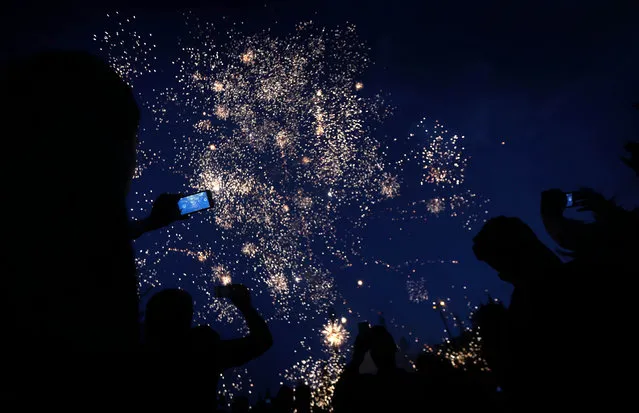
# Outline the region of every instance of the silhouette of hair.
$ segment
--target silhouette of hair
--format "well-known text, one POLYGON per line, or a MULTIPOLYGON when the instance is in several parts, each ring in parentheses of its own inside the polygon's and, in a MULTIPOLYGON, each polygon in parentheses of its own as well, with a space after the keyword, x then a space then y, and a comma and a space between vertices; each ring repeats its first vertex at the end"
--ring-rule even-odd
MULTIPOLYGON (((103 60, 86 52, 78 51, 49 51, 26 58, 8 62, 3 68, 2 73, 4 92, 15 104, 3 109, 14 116, 14 121, 23 120, 29 122, 30 127, 25 133, 36 136, 32 128, 60 129, 67 132, 71 129, 79 129, 85 137, 84 126, 119 131, 127 130, 135 134, 138 125, 140 114, 131 89, 103 60), (37 110, 33 110, 34 103, 38 106, 37 110)), ((111 136, 116 139, 131 139, 134 135, 120 134, 111 136)), ((78 136, 69 136, 72 139, 78 136)))
MULTIPOLYGON (((11 154, 28 157, 28 168, 35 174, 41 173, 54 181, 59 178, 65 185, 56 184, 48 196, 65 191, 66 182, 73 182, 74 192, 80 192, 99 186, 103 192, 114 186, 120 187, 130 179, 135 162, 135 152, 134 147, 140 114, 131 89, 104 61, 88 53, 79 51, 51 51, 8 62, 1 69, 3 97, 8 104, 0 111, 3 127, 12 129, 13 142, 17 145, 11 154)), ((42 185, 42 190, 47 191, 48 185, 42 185)))
POLYGON ((541 242, 531 228, 520 219, 515 217, 498 216, 487 221, 473 240, 473 251, 478 259, 486 262, 500 273, 500 277, 505 281, 512 282, 523 275, 520 270, 524 268, 531 269, 535 267, 546 267, 561 264, 561 260, 546 246, 541 242))
POLYGON ((514 217, 499 216, 490 219, 486 222, 478 234, 473 238, 474 244, 473 250, 479 260, 484 260, 491 255, 497 250, 504 252, 520 250, 528 247, 538 241, 537 237, 529 226, 524 223, 521 219, 514 217))
POLYGON ((496 322, 501 322, 506 315, 507 309, 501 301, 494 301, 492 300, 487 303, 480 305, 478 309, 474 312, 472 321, 473 323, 473 327, 479 327, 483 329, 489 328, 496 322))

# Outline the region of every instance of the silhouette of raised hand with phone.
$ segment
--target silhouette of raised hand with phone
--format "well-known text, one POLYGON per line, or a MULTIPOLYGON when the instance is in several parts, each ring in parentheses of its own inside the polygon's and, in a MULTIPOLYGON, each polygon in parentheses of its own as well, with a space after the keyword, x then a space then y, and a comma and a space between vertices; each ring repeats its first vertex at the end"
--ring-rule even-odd
POLYGON ((604 214, 612 205, 603 195, 590 188, 583 188, 573 193, 574 202, 578 212, 593 212, 596 216, 604 214))
MULTIPOLYGON (((181 358, 190 353, 198 353, 198 364, 188 367, 184 374, 192 374, 191 368, 200 369, 206 372, 207 379, 201 382, 215 394, 220 374, 225 370, 241 366, 265 353, 273 345, 273 338, 266 322, 252 305, 248 288, 240 284, 227 285, 229 292, 228 297, 244 317, 249 334, 243 337, 234 339, 224 339, 208 325, 202 325, 192 328, 194 305, 193 299, 188 292, 177 289, 169 289, 158 292, 147 302, 144 326, 144 348, 150 352, 160 352, 171 358, 177 355, 181 358)), ((211 400, 210 393, 198 393, 195 397, 191 397, 192 387, 188 387, 188 403, 195 407, 207 407, 211 400)), ((162 376, 151 375, 146 377, 153 382, 153 386, 166 386, 167 383, 162 376)), ((171 397, 180 397, 185 400, 186 395, 183 388, 174 392, 171 397)))
POLYGON ((179 220, 185 220, 189 217, 181 214, 178 205, 178 201, 182 198, 182 194, 176 194, 162 193, 154 202, 151 211, 148 217, 141 220, 131 221, 131 239, 138 239, 142 234, 168 226, 179 220))
POLYGON ((252 307, 250 293, 247 287, 241 284, 232 284, 230 289, 230 293, 229 297, 231 301, 238 309, 243 310, 249 309, 252 307))

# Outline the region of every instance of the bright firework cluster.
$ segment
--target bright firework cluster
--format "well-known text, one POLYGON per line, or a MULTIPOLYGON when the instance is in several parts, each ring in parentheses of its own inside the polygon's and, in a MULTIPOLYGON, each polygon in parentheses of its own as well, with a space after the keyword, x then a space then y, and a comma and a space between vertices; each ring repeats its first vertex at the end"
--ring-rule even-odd
MULTIPOLYGON (((174 284, 202 292, 196 299, 197 322, 226 322, 241 332, 246 328, 229 300, 214 298, 214 286, 237 282, 248 284, 255 295, 269 296, 274 308, 270 318, 299 323, 314 317, 323 317, 338 297, 333 278, 323 263, 327 258, 344 259, 336 224, 342 208, 364 209, 369 204, 398 195, 398 186, 393 177, 384 174, 379 144, 371 137, 369 125, 388 114, 380 96, 366 97, 360 94, 364 86, 357 78, 368 65, 367 49, 358 39, 353 25, 328 30, 309 22, 298 25, 293 34, 278 38, 267 31, 246 37, 233 26, 225 32, 186 13, 189 34, 181 44, 182 55, 173 60, 177 73, 172 86, 142 99, 153 114, 156 133, 173 137, 170 160, 141 144, 139 165, 136 177, 151 166, 161 164, 162 169, 182 176, 187 183, 184 191, 211 190, 216 201, 212 213, 195 215, 182 226, 167 230, 167 242, 152 249, 138 251, 140 270, 140 290, 143 295, 161 286, 160 278, 170 278, 174 284), (157 268, 165 256, 177 254, 184 256, 196 270, 165 274, 157 268), (190 235, 209 226, 209 238, 190 235)), ((131 28, 135 19, 114 15, 118 30, 94 37, 108 61, 129 84, 146 72, 155 72, 149 52, 156 46, 131 28)), ((315 361, 321 382, 316 390, 317 400, 327 398, 343 364, 330 354, 315 361)), ((323 337, 332 355, 349 337, 343 325, 332 322, 325 327, 323 337)), ((154 197, 151 191, 137 196, 135 212, 147 211, 154 197)), ((223 393, 242 381, 233 377, 230 382, 223 381, 223 393)), ((300 372, 305 380, 313 374, 300 372)))
MULTIPOLYGON (((347 321, 345 317, 329 320, 323 327, 320 333, 324 344, 321 355, 315 355, 309 346, 303 351, 311 355, 295 363, 280 375, 283 380, 282 384, 288 384, 294 386, 301 382, 311 388, 312 404, 322 408, 329 408, 331 402, 335 386, 346 364, 346 359, 342 349, 349 337, 349 333, 345 326, 347 321)), ((306 345, 305 341, 301 341, 302 348, 306 345)))
POLYGON ((337 321, 331 321, 325 325, 322 332, 324 343, 330 347, 335 348, 339 348, 345 343, 349 336, 348 332, 341 322, 337 321))
MULTIPOLYGON (((324 266, 318 254, 327 254, 341 260, 336 222, 343 207, 361 208, 397 193, 397 186, 383 171, 383 161, 378 150, 379 144, 370 136, 369 123, 386 115, 381 97, 363 97, 358 92, 363 86, 356 78, 368 64, 365 46, 358 40, 353 25, 329 30, 310 23, 300 24, 292 35, 277 37, 267 31, 247 36, 239 33, 234 25, 225 32, 187 13, 188 36, 181 44, 182 55, 173 61, 178 72, 174 86, 159 93, 148 105, 155 116, 157 130, 173 135, 176 155, 172 170, 181 172, 193 190, 211 189, 215 199, 213 213, 200 220, 211 220, 221 235, 215 242, 216 261, 232 262, 235 269, 230 276, 241 282, 251 278, 251 289, 269 294, 276 309, 275 318, 299 322, 326 311, 337 297, 332 276, 324 266)), ((187 225, 200 225, 192 219, 187 225)))
MULTIPOLYGON (((350 266, 349 256, 365 260, 355 229, 363 227, 375 204, 403 197, 402 185, 413 180, 403 170, 409 162, 420 165, 419 185, 433 189, 425 199, 406 203, 406 207, 393 210, 404 220, 444 214, 463 218, 466 229, 482 218, 475 211, 489 201, 463 187, 467 162, 462 137, 452 136, 438 123, 429 135, 423 119, 418 126, 423 135, 408 137, 417 143, 399 162, 389 164, 369 126, 390 114, 381 96, 365 94, 364 84, 358 79, 369 63, 365 45, 358 39, 353 25, 328 30, 309 22, 299 24, 291 35, 276 36, 268 30, 252 35, 243 34, 234 23, 226 30, 186 13, 188 34, 180 43, 181 54, 172 61, 176 73, 171 86, 141 98, 152 113, 156 135, 171 137, 169 148, 151 149, 141 141, 136 179, 153 166, 176 175, 185 182, 183 192, 211 190, 216 201, 211 213, 198 214, 165 232, 162 243, 137 251, 141 297, 162 287, 162 279, 200 294, 195 298, 197 323, 226 323, 239 333, 247 331, 241 316, 228 300, 214 297, 214 286, 235 282, 249 285, 256 301, 274 304, 260 309, 271 319, 294 323, 329 319, 319 332, 324 344, 319 355, 304 341, 299 342, 307 356, 280 375, 289 385, 302 381, 312 386, 315 404, 326 407, 346 359, 340 350, 349 339, 345 317, 339 321, 327 315, 336 303, 348 305, 337 289, 326 262, 350 266), (179 272, 167 272, 161 264, 166 256, 175 257, 185 269, 179 272), (357 219, 343 217, 342 210, 356 210, 357 219)), ((116 29, 94 37, 109 62, 129 84, 145 73, 155 72, 152 36, 138 34, 133 27, 135 17, 127 19, 115 13, 116 29)), ((421 260, 395 266, 376 259, 375 263, 404 274, 407 268, 413 268, 406 282, 411 302, 428 302, 427 280, 414 274, 418 265, 458 262, 454 260, 421 260)), ((246 369, 237 369, 224 375, 220 392, 229 396, 248 391, 254 386, 246 369)), ((136 194, 133 213, 147 213, 155 196, 151 190, 136 194)), ((348 308, 348 315, 362 319, 368 318, 348 308)), ((421 341, 407 330, 411 343, 421 341)))
POLYGON ((469 160, 463 143, 465 138, 449 132, 443 125, 436 121, 429 131, 430 122, 424 117, 418 124, 415 131, 410 133, 407 140, 415 143, 416 147, 405 153, 396 166, 401 171, 416 165, 422 173, 418 184, 426 190, 424 199, 411 202, 408 206, 394 209, 398 216, 394 220, 399 221, 410 220, 427 221, 429 216, 445 216, 462 219, 462 227, 470 231, 477 222, 485 222, 487 214, 487 205, 490 200, 465 187, 465 175, 469 160))
POLYGON ((418 279, 408 279, 406 283, 406 287, 408 291, 409 295, 409 300, 416 303, 426 302, 429 298, 428 291, 426 287, 426 280, 422 277, 418 279))
POLYGON ((293 384, 302 383, 311 387, 312 391, 312 404, 322 408, 326 408, 330 406, 335 386, 345 365, 345 356, 337 352, 333 352, 327 356, 316 357, 310 356, 307 358, 297 362, 289 368, 281 375, 284 380, 281 384, 288 383, 293 384))
POLYGON ((465 370, 470 369, 477 369, 481 371, 488 371, 489 369, 486 360, 482 357, 481 346, 481 336, 478 329, 475 331, 467 331, 461 336, 454 341, 448 340, 434 351, 436 355, 442 357, 447 360, 456 368, 460 368, 465 370))
MULTIPOLYGON (((465 170, 467 163, 467 158, 463 152, 464 148, 462 144, 464 136, 453 135, 452 137, 444 137, 448 132, 436 121, 433 131, 425 147, 421 150, 422 154, 421 164, 423 171, 422 178, 420 184, 434 184, 438 187, 457 187, 463 183, 465 170)), ((428 133, 424 123, 425 119, 422 119, 417 127, 428 133)))

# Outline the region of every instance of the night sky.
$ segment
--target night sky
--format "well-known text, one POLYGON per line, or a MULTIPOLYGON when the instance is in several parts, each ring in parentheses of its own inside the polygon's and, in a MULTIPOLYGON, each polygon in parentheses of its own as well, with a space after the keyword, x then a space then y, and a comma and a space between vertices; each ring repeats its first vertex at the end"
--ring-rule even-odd
MULTIPOLYGON (((374 138, 391 147, 388 152, 401 152, 392 139, 404 140, 422 118, 441 122, 450 132, 465 136, 465 146, 471 158, 466 173, 466 186, 490 200, 487 217, 501 215, 518 216, 528 223, 547 246, 556 247, 544 231, 539 213, 540 191, 551 188, 571 191, 587 185, 626 206, 639 205, 635 175, 619 161, 624 142, 639 135, 639 113, 631 107, 639 98, 639 4, 635 1, 539 1, 517 2, 495 1, 357 2, 326 0, 315 6, 300 6, 298 2, 218 2, 226 6, 209 6, 195 12, 203 19, 215 21, 223 16, 230 21, 244 21, 243 30, 248 34, 270 27, 275 32, 289 33, 297 22, 310 19, 327 28, 346 22, 355 23, 361 40, 367 43, 373 63, 361 77, 366 91, 381 91, 393 107, 393 115, 374 131, 374 138)), ((382 311, 390 329, 397 339, 411 332, 425 342, 436 344, 444 335, 442 322, 429 303, 410 303, 406 289, 406 273, 413 268, 426 280, 431 298, 450 298, 450 310, 466 318, 468 301, 475 305, 487 300, 487 293, 507 302, 511 290, 489 267, 475 260, 471 250, 472 238, 481 225, 467 232, 457 220, 432 217, 425 221, 396 221, 384 208, 401 208, 411 201, 425 197, 408 184, 399 197, 380 208, 363 234, 363 259, 354 258, 348 269, 327 262, 348 305, 335 305, 338 318, 350 307, 362 317, 349 316, 348 329, 355 335, 357 320, 377 321, 377 313, 382 311), (405 272, 392 272, 372 263, 374 257, 394 265, 420 259, 421 265, 408 265, 405 272), (426 260, 457 260, 459 264, 425 264, 426 260), (356 280, 365 280, 359 289, 356 280)), ((67 6, 46 10, 21 6, 3 16, 3 56, 19 55, 47 48, 96 49, 92 34, 104 30, 106 10, 92 10, 87 6, 67 6)), ((258 392, 267 387, 275 389, 281 378, 276 374, 304 357, 297 343, 307 335, 316 353, 321 353, 318 329, 325 318, 297 325, 271 321, 276 344, 264 357, 248 366, 258 392)), ((123 14, 135 14, 141 31, 153 32, 158 45, 158 60, 171 60, 176 37, 182 32, 182 18, 173 6, 154 9, 118 10, 123 14)), ((133 184, 133 191, 154 193, 182 191, 185 183, 163 171, 151 171, 133 184)), ((187 271, 184 257, 168 256, 158 271, 165 287, 177 286, 169 274, 187 271)), ((136 249, 159 248, 169 231, 159 231, 136 240, 136 249)), ((152 134, 151 116, 143 109, 141 138, 144 142, 168 140, 152 134)), ((159 76, 135 89, 142 97, 149 89, 164 87, 159 76)), ((218 231, 198 228, 199 237, 217 237, 218 231)), ((238 334, 220 326, 223 338, 238 334)), ((255 303, 266 309, 269 301, 255 303)))

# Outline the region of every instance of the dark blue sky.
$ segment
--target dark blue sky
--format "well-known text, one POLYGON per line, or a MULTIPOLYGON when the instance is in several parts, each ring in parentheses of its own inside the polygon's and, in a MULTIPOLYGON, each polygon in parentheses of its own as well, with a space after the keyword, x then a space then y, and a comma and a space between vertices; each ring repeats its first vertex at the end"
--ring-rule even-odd
MULTIPOLYGON (((357 24, 359 36, 369 44, 374 64, 362 78, 367 89, 380 90, 389 95, 396 112, 378 132, 378 139, 403 138, 422 116, 440 120, 450 130, 464 135, 472 158, 467 174, 468 186, 490 198, 490 216, 503 214, 522 217, 548 245, 555 247, 543 230, 539 213, 539 192, 555 187, 570 191, 586 185, 616 198, 624 205, 639 205, 634 175, 618 161, 624 141, 639 136, 639 114, 630 106, 639 100, 639 10, 637 1, 533 1, 521 2, 493 1, 355 2, 330 0, 300 7, 299 2, 220 2, 242 6, 215 6, 197 11, 202 17, 214 19, 221 16, 244 21, 247 32, 273 26, 288 32, 295 22, 310 19, 328 26, 348 21, 357 24)), ((367 250, 372 256, 386 250, 388 261, 395 263, 412 258, 434 259, 438 257, 461 260, 458 266, 421 267, 432 295, 448 295, 450 284, 471 284, 476 302, 487 288, 494 296, 506 299, 510 290, 484 265, 475 261, 470 250, 472 234, 444 221, 426 224, 411 224, 399 232, 395 223, 383 222, 369 234, 367 250)), ((104 27, 105 10, 66 6, 49 9, 27 8, 23 3, 3 16, 3 56, 21 54, 45 48, 95 48, 90 36, 104 27)), ((339 286, 363 313, 372 307, 408 325, 422 337, 435 341, 441 336, 441 323, 429 306, 408 303, 404 281, 382 270, 356 266, 337 275, 339 286), (360 278, 383 288, 355 289, 354 280, 360 278)), ((288 366, 293 359, 289 349, 299 339, 297 330, 284 325, 274 325, 277 346, 254 366, 256 382, 273 387, 280 380, 271 372, 288 366)), ((161 40, 174 38, 182 20, 171 6, 150 10, 133 10, 141 22, 161 40)))

